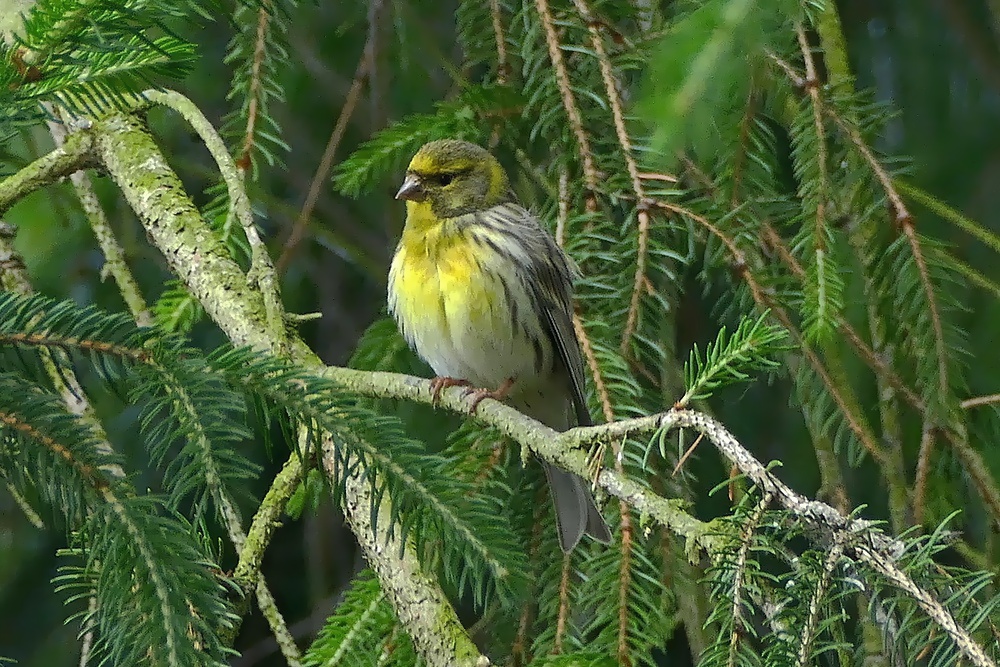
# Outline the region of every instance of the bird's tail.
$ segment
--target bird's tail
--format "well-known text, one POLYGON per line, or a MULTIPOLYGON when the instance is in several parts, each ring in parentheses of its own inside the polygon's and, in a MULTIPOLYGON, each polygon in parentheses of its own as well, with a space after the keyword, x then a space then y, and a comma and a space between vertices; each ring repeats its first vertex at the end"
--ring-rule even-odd
POLYGON ((568 553, 577 545, 585 533, 590 534, 595 539, 606 544, 610 542, 611 536, 608 526, 595 504, 591 494, 582 478, 574 474, 562 470, 544 461, 543 465, 554 504, 561 549, 568 553))

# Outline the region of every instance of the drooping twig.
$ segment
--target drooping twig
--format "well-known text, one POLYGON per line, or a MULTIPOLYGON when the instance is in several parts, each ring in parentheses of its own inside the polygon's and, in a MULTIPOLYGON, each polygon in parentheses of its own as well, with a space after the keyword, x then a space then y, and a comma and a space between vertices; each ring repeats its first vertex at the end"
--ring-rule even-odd
POLYGON ((754 544, 754 534, 772 500, 772 495, 766 493, 760 499, 747 519, 741 527, 738 552, 734 568, 733 581, 730 591, 731 596, 732 626, 730 632, 729 655, 729 665, 735 665, 737 647, 740 639, 744 633, 744 611, 743 606, 744 580, 747 570, 747 563, 750 552, 754 544))
POLYGON ((1000 393, 987 395, 979 396, 964 400, 960 403, 963 409, 968 409, 985 405, 1000 403, 1000 393))
POLYGON ((556 80, 571 129, 576 139, 583 167, 584 180, 588 191, 588 210, 596 210, 596 200, 593 199, 598 187, 599 180, 593 154, 583 125, 583 121, 573 93, 554 22, 547 0, 534 0, 543 26, 550 59, 552 63, 556 80))
POLYGON ((637 203, 637 259, 632 292, 621 343, 621 351, 624 356, 629 356, 628 349, 638 324, 639 305, 645 279, 649 229, 649 214, 644 189, 633 153, 632 143, 626 126, 622 103, 611 62, 606 50, 600 30, 585 0, 573 0, 574 5, 588 29, 593 49, 598 61, 605 90, 611 111, 616 134, 637 203))
POLYGON ((552 652, 559 655, 562 651, 562 644, 565 634, 570 612, 569 596, 570 578, 572 571, 570 554, 563 554, 561 566, 561 572, 558 598, 559 602, 556 624, 556 629, 554 639, 552 652))
POLYGON ((923 524, 927 483, 930 471, 930 462, 935 440, 935 430, 925 423, 923 430, 915 474, 913 507, 914 521, 918 524, 923 524))
MULTIPOLYGON (((885 361, 863 339, 850 323, 839 315, 836 323, 839 330, 857 351, 859 356, 871 369, 877 375, 882 377, 914 407, 922 412, 924 407, 921 399, 885 361)), ((776 230, 770 224, 764 223, 761 229, 765 241, 777 254, 789 270, 801 281, 806 280, 806 273, 776 230)))
POLYGON ((829 588, 834 573, 843 554, 844 544, 840 541, 836 541, 831 547, 826 557, 820 579, 817 583, 809 602, 807 619, 802 631, 799 646, 797 667, 808 667, 812 662, 811 649, 821 615, 821 602, 829 588))
POLYGON ((382 0, 373 0, 371 11, 373 19, 368 28, 368 37, 345 100, 312 179, 305 199, 276 264, 276 269, 279 275, 284 275, 304 236, 316 204, 325 185, 333 164, 334 157, 359 100, 362 88, 373 64, 376 27, 374 21, 381 15, 382 0))
MULTIPOLYGON (((950 394, 947 363, 948 356, 943 329, 943 324, 938 307, 936 294, 923 251, 915 230, 914 219, 896 188, 893 180, 856 129, 847 122, 831 108, 825 107, 822 111, 834 121, 867 164, 880 184, 893 209, 896 223, 900 227, 907 239, 915 262, 926 299, 935 339, 935 351, 938 368, 938 389, 942 396, 950 394)), ((796 84, 808 88, 808 75, 804 78, 797 74, 793 67, 772 53, 771 58, 789 77, 796 84)))
POLYGON ((926 191, 900 179, 893 179, 897 190, 947 221, 953 224, 978 240, 995 252, 1000 254, 1000 236, 986 227, 955 209, 926 191))
MULTIPOLYGON (((825 210, 828 194, 827 153, 826 136, 823 117, 823 107, 820 91, 820 83, 811 49, 803 25, 797 22, 796 34, 806 67, 806 74, 804 85, 810 97, 817 140, 817 161, 819 173, 817 201, 815 215, 815 227, 813 235, 815 258, 820 282, 825 281, 825 272, 822 268, 825 264, 826 243, 825 222, 825 210)), ((819 308, 825 307, 820 303, 819 308)))
POLYGON ((880 183, 895 212, 896 222, 902 229, 909 243, 925 294, 934 334, 938 369, 939 390, 942 396, 946 396, 950 393, 949 388, 947 361, 948 354, 944 336, 942 320, 938 309, 936 291, 931 280, 929 271, 923 251, 915 230, 914 218, 908 210, 890 177, 855 128, 851 127, 838 115, 828 108, 827 112, 842 130, 865 160, 880 183))
POLYGON ((506 40, 504 34, 501 11, 499 0, 490 0, 490 9, 491 19, 497 54, 497 83, 501 85, 505 85, 508 77, 508 70, 506 40))
POLYGON ((257 14, 257 32, 255 37, 253 59, 251 64, 250 83, 248 94, 249 102, 247 113, 247 120, 241 152, 236 162, 240 170, 244 173, 250 169, 254 145, 259 102, 263 87, 262 76, 269 25, 271 18, 272 5, 271 0, 264 0, 260 5, 257 14))

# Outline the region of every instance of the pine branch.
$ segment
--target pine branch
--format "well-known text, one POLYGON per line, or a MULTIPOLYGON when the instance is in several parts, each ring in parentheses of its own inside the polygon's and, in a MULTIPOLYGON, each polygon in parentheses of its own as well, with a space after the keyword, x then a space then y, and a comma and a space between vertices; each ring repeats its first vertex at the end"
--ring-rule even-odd
MULTIPOLYGON (((246 278, 207 228, 180 184, 141 125, 129 117, 115 117, 103 123, 96 147, 97 156, 133 207, 153 241, 213 319, 236 345, 255 345, 260 349, 277 351, 281 349, 305 367, 319 367, 319 359, 294 336, 284 349, 285 330, 273 331, 268 327, 262 297, 249 286, 246 278)), ((344 509, 387 594, 423 655, 439 664, 473 664, 477 655, 454 612, 437 587, 422 571, 413 550, 404 546, 389 520, 373 524, 370 514, 373 500, 362 469, 348 459, 344 509), (449 651, 438 655, 440 637, 447 636, 449 651), (434 619, 433 626, 420 625, 417 619, 434 619)), ((330 464, 328 472, 336 472, 332 450, 324 460, 330 464)))
POLYGON ((699 355, 697 346, 692 350, 689 362, 685 366, 685 371, 687 391, 675 404, 679 408, 687 407, 692 401, 706 400, 716 389, 731 383, 748 381, 750 373, 774 369, 779 364, 768 357, 780 350, 787 337, 786 330, 764 323, 769 314, 765 310, 756 321, 744 319, 731 337, 727 337, 725 328, 721 328, 714 344, 707 344, 704 357, 699 355))
POLYGON ((0 216, 4 215, 16 202, 36 190, 52 183, 92 164, 92 155, 93 135, 88 131, 73 133, 63 145, 34 161, 11 176, 0 182, 0 216))
POLYGON ((270 167, 280 163, 280 153, 287 152, 288 146, 282 138, 282 130, 273 113, 272 105, 284 103, 284 91, 279 75, 288 62, 287 30, 291 10, 296 6, 295 0, 265 0, 258 2, 237 4, 233 19, 238 31, 228 46, 225 63, 236 63, 232 84, 227 99, 238 101, 238 108, 226 117, 223 133, 239 143, 235 162, 242 174, 249 172, 253 178, 258 168, 258 160, 263 159, 270 167))
POLYGON ((589 192, 587 206, 589 210, 596 210, 596 204, 592 197, 598 190, 599 179, 589 139, 584 129, 583 122, 571 85, 554 22, 547 0, 535 0, 535 5, 543 27, 549 56, 567 118, 577 143, 577 147, 583 166, 584 181, 589 192))

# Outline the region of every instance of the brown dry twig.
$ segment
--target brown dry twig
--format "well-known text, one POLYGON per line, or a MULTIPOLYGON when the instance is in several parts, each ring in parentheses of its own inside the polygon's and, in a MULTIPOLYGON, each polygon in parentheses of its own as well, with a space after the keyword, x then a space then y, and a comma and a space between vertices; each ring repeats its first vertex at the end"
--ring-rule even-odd
POLYGON ((248 94, 249 102, 247 114, 247 122, 242 149, 236 163, 240 170, 245 172, 250 169, 252 152, 255 139, 255 130, 258 113, 259 99, 262 87, 261 70, 263 66, 267 40, 267 32, 270 21, 271 1, 265 0, 258 10, 257 31, 251 68, 250 84, 248 94))
POLYGON ((636 266, 631 297, 621 344, 621 353, 628 358, 628 349, 638 324, 640 301, 645 277, 650 223, 649 214, 644 188, 633 153, 632 143, 626 126, 622 103, 612 65, 604 44, 598 23, 593 16, 585 0, 573 0, 573 3, 589 31, 591 44, 598 61, 605 90, 611 111, 615 130, 637 203, 638 236, 636 266))
POLYGON ((553 65, 554 73, 571 129, 577 141, 578 148, 583 165, 584 179, 587 189, 587 208, 592 211, 596 209, 597 203, 594 195, 598 191, 599 178, 589 141, 584 130, 583 121, 573 93, 554 22, 547 0, 534 0, 543 26, 550 59, 553 65))
POLYGON ((305 234, 314 209, 332 167, 335 155, 350 120, 358 103, 363 85, 372 69, 375 55, 376 32, 374 23, 380 16, 384 0, 374 0, 371 9, 372 22, 369 26, 368 35, 349 90, 308 189, 306 197, 285 243, 276 265, 277 275, 283 275, 294 256, 305 234))

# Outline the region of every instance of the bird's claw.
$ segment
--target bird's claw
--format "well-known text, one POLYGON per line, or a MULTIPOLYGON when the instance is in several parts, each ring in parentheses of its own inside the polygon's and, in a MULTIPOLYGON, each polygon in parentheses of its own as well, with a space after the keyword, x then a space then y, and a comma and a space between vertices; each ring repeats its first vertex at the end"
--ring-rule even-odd
POLYGON ((472 401, 469 410, 469 414, 475 414, 480 403, 487 398, 491 398, 498 401, 502 401, 507 397, 514 382, 514 378, 508 378, 496 390, 491 390, 480 388, 468 388, 466 391, 466 396, 472 396, 472 401))
POLYGON ((432 378, 431 383, 432 404, 437 405, 440 401, 440 393, 446 388, 457 386, 470 387, 471 384, 468 380, 444 376, 432 378))

